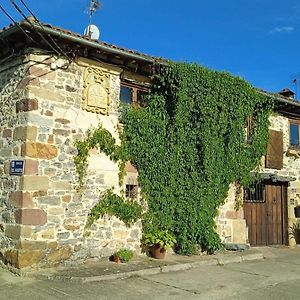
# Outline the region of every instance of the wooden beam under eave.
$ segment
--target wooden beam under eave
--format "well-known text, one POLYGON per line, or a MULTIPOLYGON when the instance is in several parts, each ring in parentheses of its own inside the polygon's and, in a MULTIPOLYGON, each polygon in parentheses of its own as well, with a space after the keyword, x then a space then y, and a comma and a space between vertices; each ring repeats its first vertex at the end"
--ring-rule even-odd
POLYGON ((112 55, 108 55, 108 57, 107 58, 110 63, 115 64, 121 66, 119 65, 124 65, 124 60, 119 56, 112 55))
POLYGON ((140 69, 140 72, 147 75, 147 76, 152 75, 153 75, 154 71, 153 65, 147 65, 149 64, 140 66, 139 71, 140 69))

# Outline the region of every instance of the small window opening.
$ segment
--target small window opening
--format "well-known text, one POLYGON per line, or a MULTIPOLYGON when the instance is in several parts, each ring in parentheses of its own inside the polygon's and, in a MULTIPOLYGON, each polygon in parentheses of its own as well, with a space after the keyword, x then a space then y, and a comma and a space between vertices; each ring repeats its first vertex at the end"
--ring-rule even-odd
POLYGON ((138 193, 138 186, 136 185, 126 184, 126 188, 125 193, 126 198, 131 199, 137 199, 138 193))
POLYGON ((265 186, 264 184, 260 182, 252 185, 244 189, 244 202, 261 203, 265 202, 264 192, 265 190, 265 186))

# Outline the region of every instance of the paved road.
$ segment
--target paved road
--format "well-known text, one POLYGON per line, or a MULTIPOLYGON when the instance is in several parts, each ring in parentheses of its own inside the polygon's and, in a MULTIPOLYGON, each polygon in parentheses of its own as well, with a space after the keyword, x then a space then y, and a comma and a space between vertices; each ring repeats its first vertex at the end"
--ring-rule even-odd
POLYGON ((17 277, 6 271, 0 269, 0 299, 27 299, 31 300, 38 299, 140 299, 224 299, 232 298, 237 299, 300 299, 300 251, 284 250, 279 253, 278 257, 263 260, 230 264, 223 266, 204 266, 198 269, 148 276, 131 278, 120 280, 85 283, 39 281, 34 279, 17 277))

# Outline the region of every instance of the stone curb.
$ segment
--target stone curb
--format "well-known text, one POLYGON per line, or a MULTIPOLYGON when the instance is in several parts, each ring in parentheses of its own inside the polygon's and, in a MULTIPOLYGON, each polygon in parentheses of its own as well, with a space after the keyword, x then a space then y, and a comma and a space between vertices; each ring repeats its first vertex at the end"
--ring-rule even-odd
POLYGON ((96 282, 110 280, 122 279, 137 276, 146 276, 172 272, 183 271, 198 268, 204 266, 221 266, 233 263, 240 263, 244 261, 260 260, 265 258, 263 253, 248 253, 250 254, 231 255, 227 257, 225 256, 221 256, 211 259, 197 261, 190 263, 178 263, 173 265, 169 265, 126 272, 110 274, 85 277, 71 277, 67 276, 55 275, 36 274, 34 278, 40 279, 44 279, 57 281, 82 282, 80 283, 89 282, 96 282))

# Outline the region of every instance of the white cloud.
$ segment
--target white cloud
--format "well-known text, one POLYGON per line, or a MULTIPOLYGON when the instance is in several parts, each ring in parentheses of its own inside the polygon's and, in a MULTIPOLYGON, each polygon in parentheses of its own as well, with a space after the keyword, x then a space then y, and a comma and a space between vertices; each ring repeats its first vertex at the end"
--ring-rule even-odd
POLYGON ((274 27, 270 32, 271 34, 276 33, 288 33, 293 31, 296 29, 292 26, 283 26, 281 27, 274 27))

